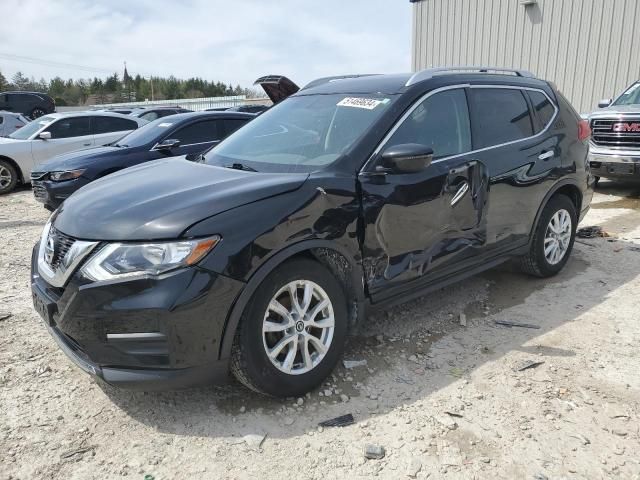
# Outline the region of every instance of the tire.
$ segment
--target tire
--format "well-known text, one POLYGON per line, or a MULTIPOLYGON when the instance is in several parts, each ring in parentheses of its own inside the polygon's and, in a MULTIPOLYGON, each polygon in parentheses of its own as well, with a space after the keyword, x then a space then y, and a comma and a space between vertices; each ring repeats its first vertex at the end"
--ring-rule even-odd
POLYGON ((543 210, 533 236, 528 254, 521 258, 520 267, 524 272, 537 277, 550 277, 560 272, 569 259, 574 244, 577 225, 577 215, 575 205, 567 196, 560 194, 552 197, 543 210), (565 214, 567 215, 571 225, 559 234, 556 233, 555 244, 553 239, 554 232, 550 225, 553 219, 556 225, 561 224, 565 214), (558 258, 553 256, 558 250, 553 249, 553 245, 557 245, 562 256, 558 258), (545 255, 545 244, 550 251, 545 255))
POLYGON ((46 111, 41 108, 37 107, 33 109, 29 115, 29 117, 33 120, 34 120, 46 114, 46 111))
POLYGON ((0 194, 5 194, 13 191, 18 181, 18 175, 13 165, 5 160, 0 160, 0 194))
POLYGON ((256 291, 246 307, 235 335, 231 358, 231 371, 240 382, 252 390, 265 395, 280 397, 300 396, 320 385, 332 371, 342 354, 347 333, 347 302, 342 287, 330 271, 319 263, 308 259, 295 259, 285 263, 267 276, 256 291), (302 310, 296 310, 288 286, 292 283, 302 310), (317 307, 314 318, 322 328, 309 327, 308 319, 317 307), (280 315, 271 307, 275 299, 285 310, 279 309, 280 315), (325 299, 329 299, 329 305, 323 308, 317 306, 325 299), (268 357, 267 348, 274 352, 274 361, 268 357), (303 317, 298 313, 303 311, 306 303, 308 315, 303 317), (323 355, 319 348, 326 343, 326 351, 323 355), (279 329, 264 333, 263 328, 268 325, 268 329, 279 329), (330 325, 331 312, 334 320, 332 332, 330 325), (294 336, 300 348, 294 349, 294 336), (306 287, 312 292, 305 299, 306 287), (315 341, 308 340, 309 336, 317 337, 315 341), (283 325, 289 325, 288 330, 283 330, 283 325), (307 351, 306 361, 302 351, 307 351))

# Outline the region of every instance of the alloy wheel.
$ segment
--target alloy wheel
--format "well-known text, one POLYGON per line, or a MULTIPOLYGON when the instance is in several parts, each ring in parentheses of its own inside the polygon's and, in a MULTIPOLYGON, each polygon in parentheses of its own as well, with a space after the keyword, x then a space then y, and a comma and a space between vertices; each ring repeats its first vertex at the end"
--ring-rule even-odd
POLYGON ((565 256, 570 246, 572 233, 572 222, 571 217, 568 211, 564 209, 560 209, 551 217, 545 233, 544 244, 544 254, 546 259, 549 264, 554 265, 558 264, 565 256))
POLYGON ((4 189, 11 185, 12 181, 12 175, 10 171, 5 167, 1 165, 0 166, 0 189, 4 189))
POLYGON ((45 111, 39 108, 37 108, 32 111, 31 118, 34 120, 44 115, 45 115, 45 111))
POLYGON ((335 324, 333 305, 327 293, 317 284, 308 280, 297 280, 289 283, 280 289, 272 298, 264 315, 262 330, 263 344, 266 353, 273 366, 286 374, 297 375, 309 372, 321 362, 329 350, 334 336, 335 324))

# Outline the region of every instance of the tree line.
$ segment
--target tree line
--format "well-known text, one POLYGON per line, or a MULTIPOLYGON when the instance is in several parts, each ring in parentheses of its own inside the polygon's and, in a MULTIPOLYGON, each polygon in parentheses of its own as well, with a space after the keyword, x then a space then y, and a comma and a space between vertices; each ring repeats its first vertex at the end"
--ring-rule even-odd
POLYGON ((143 77, 139 75, 131 76, 125 71, 121 78, 117 72, 105 78, 69 79, 65 80, 57 76, 47 81, 43 78, 38 81, 19 72, 8 79, 0 72, 0 92, 10 90, 45 92, 52 97, 58 106, 80 106, 93 104, 129 102, 151 100, 169 100, 185 98, 197 98, 236 95, 245 95, 249 97, 262 96, 256 90, 235 86, 218 81, 210 81, 196 77, 183 80, 173 76, 165 77, 143 77))

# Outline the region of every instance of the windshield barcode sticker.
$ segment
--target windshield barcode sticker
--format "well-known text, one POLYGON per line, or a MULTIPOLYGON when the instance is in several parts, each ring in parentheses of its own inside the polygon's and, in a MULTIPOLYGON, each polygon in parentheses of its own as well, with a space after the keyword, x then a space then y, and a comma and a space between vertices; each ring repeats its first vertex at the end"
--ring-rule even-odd
POLYGON ((169 127, 174 124, 172 123, 164 122, 166 123, 162 123, 158 124, 158 127, 165 128, 169 127))
POLYGON ((367 98, 350 97, 346 97, 337 104, 337 106, 344 106, 349 107, 362 108, 372 110, 382 103, 387 103, 383 100, 379 100, 367 98))

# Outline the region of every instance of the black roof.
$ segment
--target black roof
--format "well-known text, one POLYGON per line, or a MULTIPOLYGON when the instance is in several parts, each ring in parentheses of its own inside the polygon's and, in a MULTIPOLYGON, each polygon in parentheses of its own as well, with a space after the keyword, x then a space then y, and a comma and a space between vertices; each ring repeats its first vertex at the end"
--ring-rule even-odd
POLYGON ((0 92, 0 94, 32 94, 36 95, 49 97, 48 93, 29 91, 3 91, 5 92, 0 92))
POLYGON ((180 113, 166 117, 160 118, 168 122, 173 122, 185 120, 192 118, 208 117, 211 118, 231 118, 250 119, 255 118, 255 114, 241 112, 217 111, 200 111, 198 112, 190 112, 180 113))
POLYGON ((296 93, 296 96, 316 94, 349 93, 371 93, 398 94, 403 92, 414 85, 419 85, 431 81, 440 84, 452 83, 464 81, 466 83, 480 83, 489 81, 498 84, 509 84, 523 86, 529 86, 537 88, 548 88, 549 84, 545 81, 532 76, 523 75, 519 73, 500 73, 473 71, 474 72, 434 69, 432 75, 408 73, 400 74, 379 74, 330 77, 313 81, 296 93))

